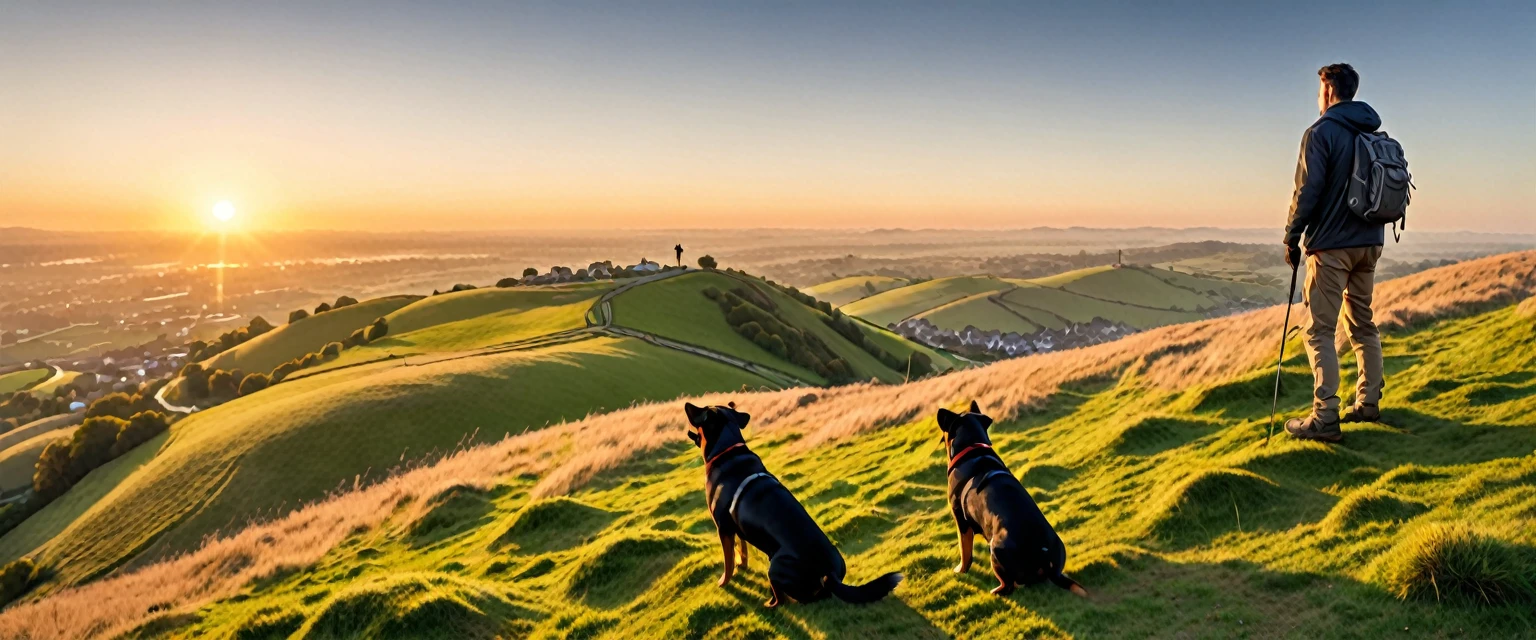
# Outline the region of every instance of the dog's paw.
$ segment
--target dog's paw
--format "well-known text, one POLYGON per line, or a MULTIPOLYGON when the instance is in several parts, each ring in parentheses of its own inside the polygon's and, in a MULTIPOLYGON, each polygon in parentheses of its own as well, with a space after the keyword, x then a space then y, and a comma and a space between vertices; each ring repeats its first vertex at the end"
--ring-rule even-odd
POLYGON ((953 568, 953 572, 958 574, 962 574, 966 573, 969 569, 970 565, 966 563, 961 563, 953 568))
POLYGON ((1003 585, 1001 584, 991 591, 992 594, 1000 596, 1006 596, 1010 594, 1014 591, 1014 587, 1010 585, 1003 585))
POLYGON ((780 602, 776 595, 763 604, 764 606, 771 609, 776 608, 780 605, 780 602))
POLYGON ((724 574, 717 582, 717 587, 723 587, 728 584, 731 580, 733 576, 732 574, 724 574))

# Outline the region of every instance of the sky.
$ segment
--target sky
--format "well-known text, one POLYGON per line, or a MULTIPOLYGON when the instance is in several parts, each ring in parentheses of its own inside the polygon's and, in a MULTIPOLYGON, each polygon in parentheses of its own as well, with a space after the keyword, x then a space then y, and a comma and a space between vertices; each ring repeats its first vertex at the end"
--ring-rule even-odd
POLYGON ((1404 144, 1416 185, 1408 229, 1536 232, 1536 2, 1253 3, 563 2, 555 3, 0 3, 0 225, 67 229, 183 229, 204 224, 217 201, 234 202, 242 225, 254 229, 428 229, 1155 226, 1276 227, 1287 213, 1300 134, 1316 119, 1317 68, 1331 62, 1352 62, 1363 76, 1359 97, 1382 112, 1386 130, 1404 144))

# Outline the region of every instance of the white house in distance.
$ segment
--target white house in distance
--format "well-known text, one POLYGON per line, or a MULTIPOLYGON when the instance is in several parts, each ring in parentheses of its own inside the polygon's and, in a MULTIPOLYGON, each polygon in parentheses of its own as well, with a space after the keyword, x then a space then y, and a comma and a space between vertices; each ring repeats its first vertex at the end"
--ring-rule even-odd
POLYGON ((662 268, 659 263, 642 258, 642 260, 637 264, 627 268, 636 272, 650 273, 659 272, 662 268))

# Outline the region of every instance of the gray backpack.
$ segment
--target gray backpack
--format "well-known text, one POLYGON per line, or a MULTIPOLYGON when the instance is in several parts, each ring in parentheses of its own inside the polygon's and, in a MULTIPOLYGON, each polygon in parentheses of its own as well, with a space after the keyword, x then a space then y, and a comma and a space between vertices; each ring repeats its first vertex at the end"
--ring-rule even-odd
POLYGON ((1361 219, 1369 223, 1393 226, 1395 237, 1400 237, 1397 230, 1406 228, 1405 215, 1414 187, 1402 146, 1385 132, 1364 132, 1356 130, 1355 153, 1351 178, 1345 196, 1347 207, 1361 219))

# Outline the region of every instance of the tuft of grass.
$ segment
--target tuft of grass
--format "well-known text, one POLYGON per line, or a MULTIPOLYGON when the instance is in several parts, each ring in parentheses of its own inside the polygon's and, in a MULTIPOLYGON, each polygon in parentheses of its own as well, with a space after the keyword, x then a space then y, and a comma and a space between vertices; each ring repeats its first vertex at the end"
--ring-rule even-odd
POLYGON ((1532 548, 1512 545, 1460 523, 1435 523, 1419 528, 1392 549, 1385 559, 1382 579, 1389 591, 1401 599, 1424 600, 1443 602, 1468 602, 1479 605, 1536 604, 1536 586, 1532 580, 1536 573, 1536 562, 1532 561, 1532 548))
POLYGON ((516 515, 509 527, 496 541, 497 545, 514 544, 520 552, 537 553, 568 547, 581 543, 583 538, 595 534, 613 520, 616 514, 561 495, 560 497, 532 502, 516 515))
POLYGON ((1334 508, 1322 522, 1323 529, 1330 531, 1340 532, 1357 527, 1368 522, 1404 522, 1428 511, 1429 507, 1421 502, 1373 487, 1367 487, 1355 491, 1345 496, 1334 508))
POLYGON ((652 582, 668 571, 685 555, 696 548, 687 538, 668 535, 646 535, 638 537, 623 537, 609 542, 592 556, 585 558, 572 574, 566 593, 598 607, 613 608, 630 602, 646 590, 652 582))

